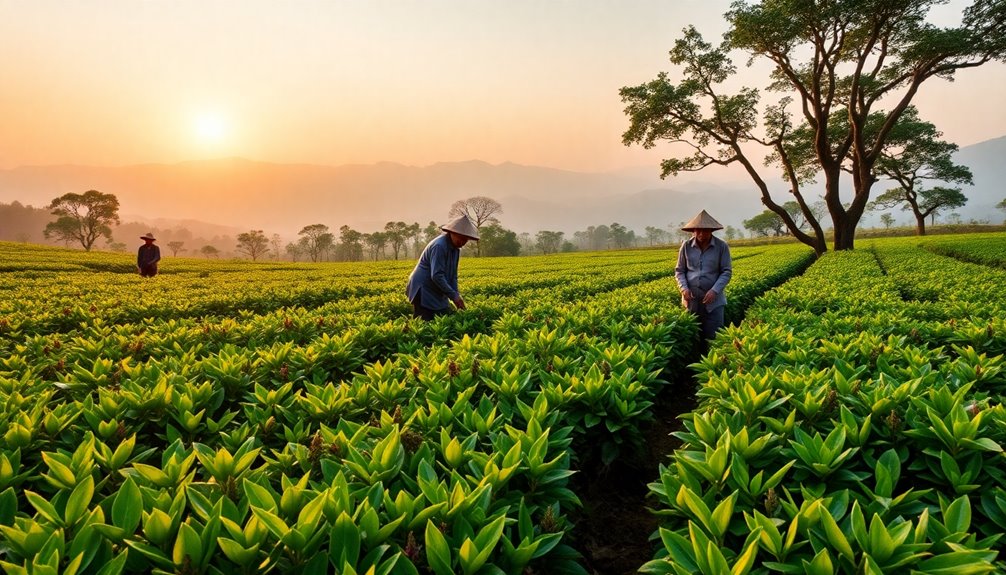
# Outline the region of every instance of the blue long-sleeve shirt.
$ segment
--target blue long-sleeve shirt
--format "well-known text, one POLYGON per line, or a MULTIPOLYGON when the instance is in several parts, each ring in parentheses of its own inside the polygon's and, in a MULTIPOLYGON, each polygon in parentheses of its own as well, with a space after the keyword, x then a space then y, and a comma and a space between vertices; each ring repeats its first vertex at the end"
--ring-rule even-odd
POLYGON ((412 303, 419 294, 422 307, 432 310, 441 310, 450 308, 450 303, 458 297, 458 267, 461 250, 453 245, 448 234, 443 233, 428 244, 424 249, 415 267, 410 275, 406 289, 407 298, 412 303))
POLYGON ((700 302, 709 289, 717 293, 714 301, 706 307, 709 312, 726 304, 725 289, 732 275, 732 265, 729 246, 722 240, 713 235, 705 251, 700 249, 693 237, 681 243, 675 273, 679 289, 689 289, 695 301, 700 302))

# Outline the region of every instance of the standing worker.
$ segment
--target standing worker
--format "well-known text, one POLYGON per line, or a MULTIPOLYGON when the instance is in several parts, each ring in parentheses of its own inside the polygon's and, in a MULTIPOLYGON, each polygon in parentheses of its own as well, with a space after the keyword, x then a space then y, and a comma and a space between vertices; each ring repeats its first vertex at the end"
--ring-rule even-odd
POLYGON ((699 319, 703 341, 708 342, 724 324, 724 310, 726 303, 724 290, 732 275, 732 267, 730 251, 726 242, 713 236, 713 231, 723 229, 722 225, 703 210, 680 229, 684 231, 692 232, 692 237, 682 242, 675 270, 675 276, 682 298, 682 304, 699 319))
POLYGON ((141 277, 152 277, 156 275, 158 271, 158 263, 161 258, 159 247, 153 243, 157 239, 149 232, 145 235, 139 237, 144 240, 144 244, 139 247, 137 255, 137 269, 141 277))
POLYGON ((465 303, 458 290, 458 265, 460 257, 460 249, 470 240, 479 240, 479 230, 466 215, 462 215, 441 227, 444 233, 435 238, 426 246, 409 278, 406 290, 407 297, 414 307, 414 317, 430 320, 439 315, 451 313, 451 302, 459 310, 465 309, 465 303))

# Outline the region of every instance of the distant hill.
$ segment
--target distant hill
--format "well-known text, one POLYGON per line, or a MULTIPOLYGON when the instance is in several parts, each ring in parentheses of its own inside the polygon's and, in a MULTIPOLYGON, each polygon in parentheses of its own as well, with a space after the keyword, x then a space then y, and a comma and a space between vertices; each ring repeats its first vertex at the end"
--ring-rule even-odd
MULTIPOLYGON (((364 232, 380 230, 387 221, 444 222, 453 201, 479 195, 495 198, 503 205, 502 223, 514 231, 534 233, 543 229, 573 232, 594 225, 619 223, 641 234, 646 226, 667 228, 690 218, 701 209, 706 209, 724 224, 742 228, 742 222, 763 210, 759 195, 743 174, 732 181, 727 170, 702 172, 664 181, 656 177, 658 167, 626 169, 610 173, 586 173, 508 163, 493 165, 479 161, 443 163, 419 167, 389 163, 335 166, 270 163, 233 158, 173 164, 149 164, 120 167, 39 166, 0 170, 0 203, 16 202, 41 208, 63 193, 95 189, 118 196, 124 221, 135 221, 162 229, 173 227, 200 227, 197 235, 232 235, 238 230, 261 229, 268 235, 278 233, 289 241, 305 226, 321 222, 335 231, 344 224, 364 232)), ((1006 195, 1000 182, 1006 181, 1006 136, 961 149, 956 159, 972 168, 976 186, 965 190, 971 201, 958 211, 962 218, 999 221, 1001 214, 993 206, 1006 195)), ((788 199, 781 184, 776 195, 782 201, 788 199)))
POLYGON ((492 197, 503 204, 502 222, 509 228, 533 233, 542 229, 575 231, 589 226, 616 222, 641 231, 647 225, 662 227, 686 220, 703 207, 737 226, 758 207, 757 197, 743 190, 721 188, 703 197, 696 183, 680 190, 656 177, 657 168, 608 174, 576 172, 507 163, 496 165, 475 161, 414 167, 390 163, 366 165, 327 166, 265 163, 234 158, 169 165, 153 164, 118 167, 58 166, 24 167, 0 171, 0 202, 13 202, 42 207, 61 194, 95 189, 118 196, 124 219, 156 222, 162 227, 171 221, 196 220, 239 229, 258 229, 291 237, 307 224, 322 223, 334 230, 345 224, 364 232, 381 229, 387 221, 444 222, 453 201, 479 195, 492 197))

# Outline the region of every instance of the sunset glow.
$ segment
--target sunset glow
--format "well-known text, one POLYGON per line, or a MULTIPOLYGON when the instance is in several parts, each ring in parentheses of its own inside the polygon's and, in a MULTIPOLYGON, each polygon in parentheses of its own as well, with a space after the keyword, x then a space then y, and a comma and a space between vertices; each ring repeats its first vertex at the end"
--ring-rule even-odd
MULTIPOLYGON (((651 80, 660 72, 674 70, 666 55, 683 28, 692 24, 710 41, 724 33, 731 0, 651 0, 552 2, 533 0, 359 0, 286 3, 269 0, 193 0, 134 2, 123 0, 35 0, 0 3, 0 75, 5 80, 0 95, 0 169, 68 163, 105 166, 177 162, 223 156, 273 162, 337 165, 393 162, 416 166, 472 160, 594 171, 658 165, 668 148, 623 147, 620 137, 628 125, 617 90, 651 80), (219 102, 203 107, 206 97, 219 102)), ((1001 136, 1006 117, 1006 66, 997 63, 959 74, 954 83, 934 82, 915 99, 923 117, 934 122, 948 138, 963 146, 1001 136)), ((739 85, 766 86, 765 68, 746 68, 738 57, 739 85)), ((951 0, 939 13, 957 18, 966 0, 951 0)))

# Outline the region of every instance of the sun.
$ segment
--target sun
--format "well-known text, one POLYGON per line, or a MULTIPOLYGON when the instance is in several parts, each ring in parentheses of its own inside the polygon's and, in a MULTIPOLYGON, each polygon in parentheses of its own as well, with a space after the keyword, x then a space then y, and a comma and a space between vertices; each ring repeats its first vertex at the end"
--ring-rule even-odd
POLYGON ((199 141, 205 144, 219 144, 225 141, 228 133, 228 125, 226 120, 221 114, 212 112, 206 112, 195 117, 193 124, 195 135, 199 141))

